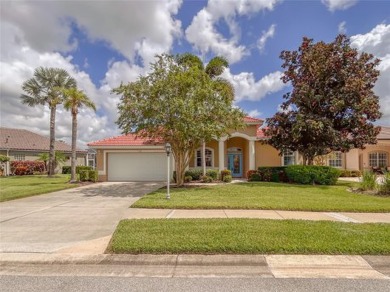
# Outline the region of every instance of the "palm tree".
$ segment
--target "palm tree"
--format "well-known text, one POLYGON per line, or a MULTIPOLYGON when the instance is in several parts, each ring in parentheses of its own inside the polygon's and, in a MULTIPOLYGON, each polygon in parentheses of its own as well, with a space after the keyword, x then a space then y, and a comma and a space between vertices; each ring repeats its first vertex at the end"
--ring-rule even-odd
POLYGON ((39 105, 48 105, 50 109, 50 139, 48 176, 50 177, 54 174, 55 164, 55 124, 56 106, 62 103, 62 95, 60 89, 63 88, 67 88, 76 87, 76 80, 70 76, 66 70, 59 68, 51 68, 39 67, 35 69, 33 77, 23 83, 22 88, 25 93, 21 95, 22 103, 32 107, 39 105))
MULTIPOLYGON (((232 84, 227 80, 220 77, 224 70, 230 66, 226 58, 219 56, 217 56, 211 59, 205 68, 202 61, 199 57, 189 53, 185 53, 177 56, 177 62, 182 65, 190 67, 195 66, 206 73, 213 82, 212 83, 215 90, 220 93, 220 96, 231 100, 234 99, 234 89, 232 84)), ((203 175, 206 175, 205 149, 205 140, 202 146, 202 161, 203 175)))
POLYGON ((77 182, 76 175, 76 159, 77 137, 77 117, 80 107, 85 106, 92 109, 96 112, 96 107, 94 103, 86 96, 84 92, 79 90, 76 88, 71 88, 67 89, 63 89, 62 92, 64 96, 64 105, 65 109, 71 111, 72 119, 72 142, 71 146, 72 150, 71 163, 71 178, 70 182, 77 182))

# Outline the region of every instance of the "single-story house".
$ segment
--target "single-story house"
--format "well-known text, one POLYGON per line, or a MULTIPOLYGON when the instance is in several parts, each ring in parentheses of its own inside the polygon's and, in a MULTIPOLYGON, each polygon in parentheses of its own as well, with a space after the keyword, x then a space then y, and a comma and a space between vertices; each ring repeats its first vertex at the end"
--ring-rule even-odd
MULTIPOLYGON (((18 160, 19 161, 27 160, 32 161, 37 160, 40 154, 49 152, 50 138, 24 129, 8 128, 0 127, 0 155, 4 155, 10 157, 10 161, 18 160)), ((55 150, 63 153, 66 158, 65 165, 70 165, 71 151, 71 146, 62 141, 55 141, 55 150)), ((87 150, 77 150, 77 165, 86 165, 87 150)))
MULTIPOLYGON (((167 173, 167 157, 163 143, 140 138, 132 134, 108 138, 90 143, 87 145, 96 151, 96 168, 99 174, 99 181, 142 181, 165 180, 167 173)), ((280 166, 292 164, 299 164, 301 158, 298 153, 287 152, 280 156, 278 150, 267 144, 262 129, 263 120, 249 117, 245 117, 246 128, 239 131, 231 132, 229 136, 214 140, 206 144, 205 158, 206 168, 227 169, 232 170, 232 176, 238 178, 245 177, 248 170, 256 169, 261 166, 280 166)), ((350 170, 360 170, 375 166, 388 166, 390 151, 390 127, 383 127, 376 145, 368 145, 364 150, 354 149, 346 153, 335 153, 329 156, 323 164, 350 170)), ((202 152, 200 147, 190 162, 190 167, 202 167, 202 152)))

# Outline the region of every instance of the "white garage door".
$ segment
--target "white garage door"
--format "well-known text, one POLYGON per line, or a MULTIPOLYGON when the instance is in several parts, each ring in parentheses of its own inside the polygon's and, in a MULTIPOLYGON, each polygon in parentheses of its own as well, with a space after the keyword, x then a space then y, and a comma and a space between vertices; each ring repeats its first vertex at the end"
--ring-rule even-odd
POLYGON ((108 181, 162 181, 166 180, 167 170, 167 157, 165 153, 108 153, 108 181))

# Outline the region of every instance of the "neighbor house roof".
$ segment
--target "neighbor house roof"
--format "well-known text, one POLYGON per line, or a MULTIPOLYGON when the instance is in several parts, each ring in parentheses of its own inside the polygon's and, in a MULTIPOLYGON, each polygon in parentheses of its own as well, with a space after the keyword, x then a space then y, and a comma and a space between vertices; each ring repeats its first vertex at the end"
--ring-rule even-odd
POLYGON ((390 140, 390 127, 382 126, 381 125, 381 130, 377 137, 380 140, 390 140))
POLYGON ((162 143, 161 142, 152 140, 145 138, 138 137, 134 134, 130 133, 130 134, 113 137, 108 138, 88 143, 88 146, 142 146, 147 146, 162 145, 162 143))
MULTIPOLYGON (((44 136, 27 130, 23 129, 10 128, 0 127, 0 149, 4 149, 26 151, 49 151, 50 141, 49 137, 44 136)), ((64 142, 60 141, 55 141, 55 150, 63 152, 71 152, 71 146, 64 142)), ((86 151, 78 149, 77 152, 82 153, 86 152, 86 151)))

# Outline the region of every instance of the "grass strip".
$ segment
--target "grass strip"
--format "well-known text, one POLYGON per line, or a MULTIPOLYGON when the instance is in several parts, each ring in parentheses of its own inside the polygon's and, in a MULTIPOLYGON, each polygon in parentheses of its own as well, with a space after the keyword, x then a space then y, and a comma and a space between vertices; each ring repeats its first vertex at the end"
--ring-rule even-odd
POLYGON ((171 200, 165 200, 166 189, 160 189, 145 196, 132 205, 133 208, 204 209, 254 209, 277 210, 318 211, 372 212, 390 212, 390 197, 381 197, 352 193, 346 190, 354 183, 342 182, 335 186, 313 186, 263 182, 251 183, 225 184, 226 185, 171 188, 171 200))
POLYGON ((76 187, 80 185, 76 184, 69 184, 69 175, 57 175, 53 178, 49 178, 45 175, 35 175, 31 176, 22 176, 0 177, 0 202, 27 197, 31 196, 38 195, 61 190, 76 187))
POLYGON ((109 252, 121 254, 126 253, 137 254, 141 253, 156 254, 321 254, 390 255, 390 224, 375 224, 371 223, 361 224, 320 221, 282 220, 244 219, 138 219, 136 220, 122 220, 118 225, 108 249, 109 252))

